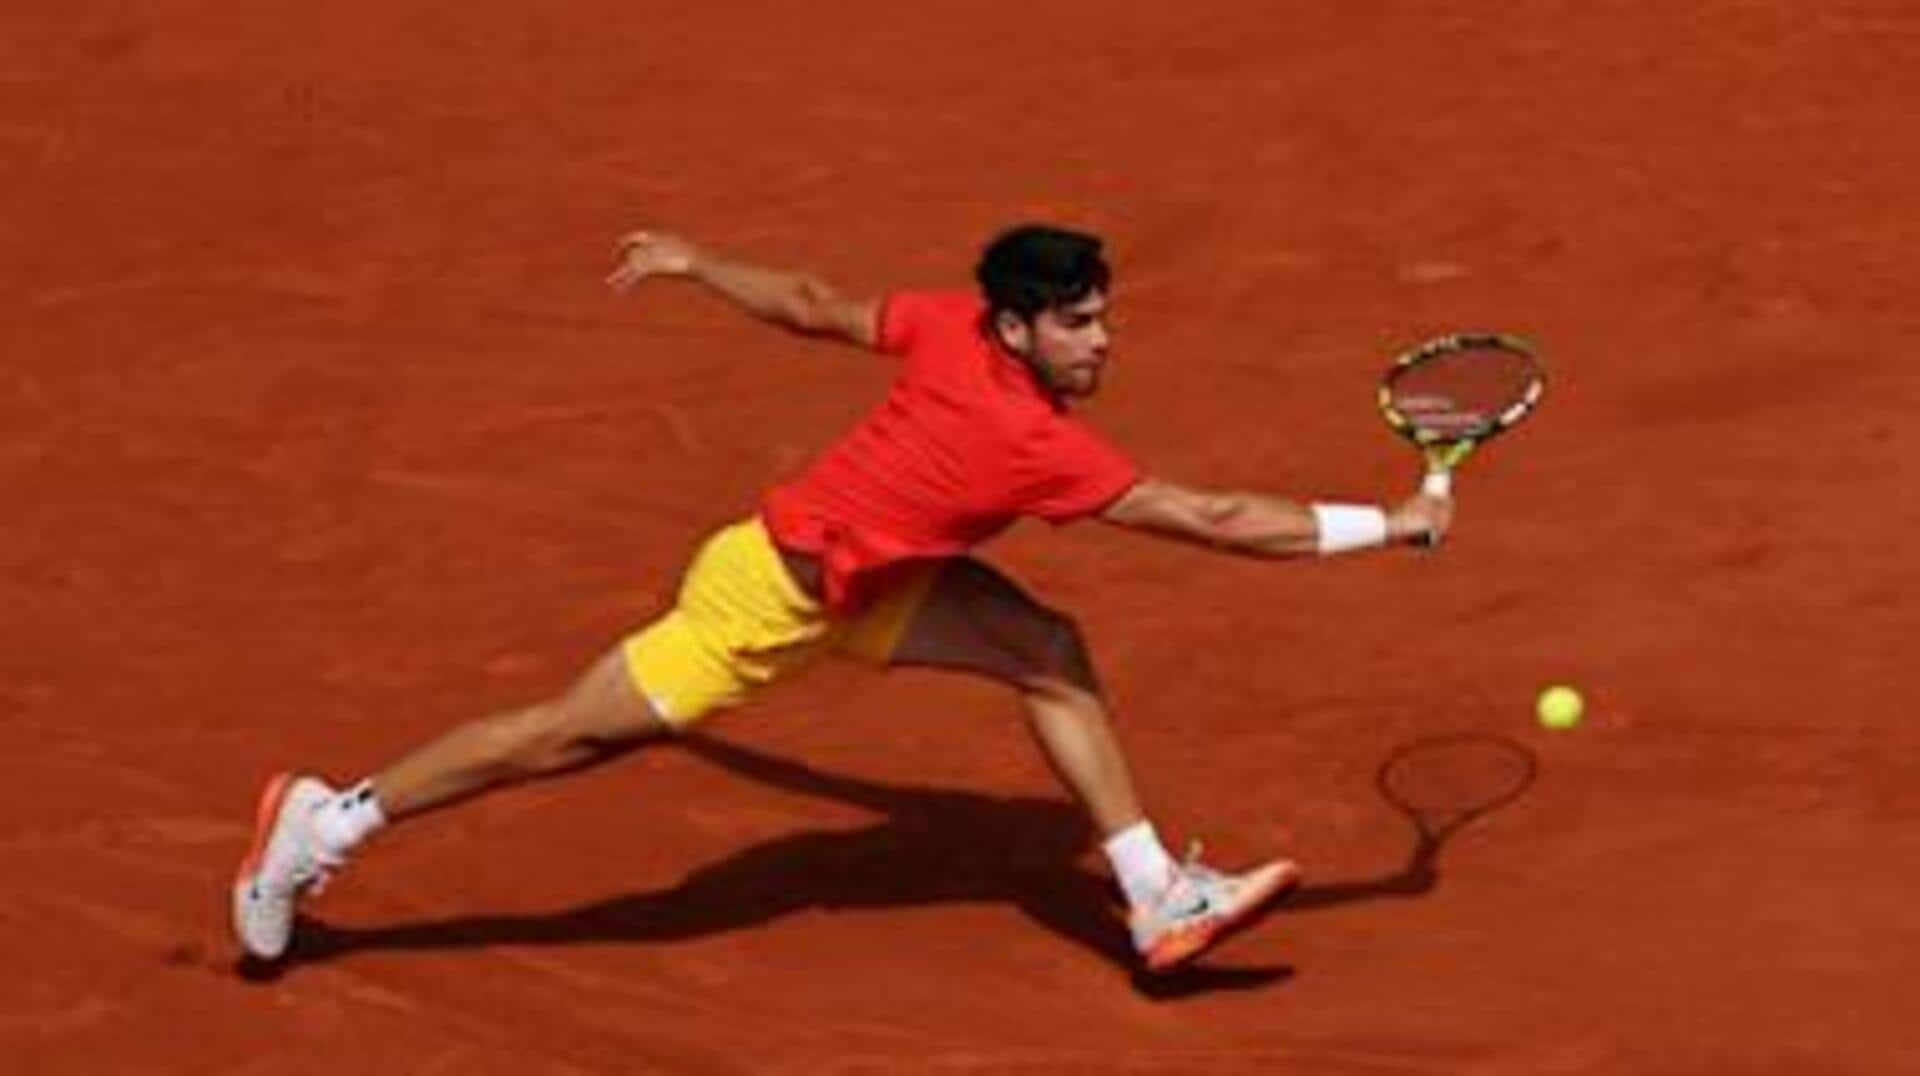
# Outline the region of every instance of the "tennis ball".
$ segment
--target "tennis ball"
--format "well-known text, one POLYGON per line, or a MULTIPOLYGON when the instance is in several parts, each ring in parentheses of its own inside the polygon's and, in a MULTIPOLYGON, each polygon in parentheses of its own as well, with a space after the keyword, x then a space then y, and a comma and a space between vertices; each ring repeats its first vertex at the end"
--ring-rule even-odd
POLYGON ((1581 720, 1584 710, 1584 704, 1581 696, 1574 688, 1564 685, 1553 685, 1543 690, 1537 698, 1536 711, 1539 722, 1545 727, 1555 729, 1567 729, 1576 726, 1581 720))

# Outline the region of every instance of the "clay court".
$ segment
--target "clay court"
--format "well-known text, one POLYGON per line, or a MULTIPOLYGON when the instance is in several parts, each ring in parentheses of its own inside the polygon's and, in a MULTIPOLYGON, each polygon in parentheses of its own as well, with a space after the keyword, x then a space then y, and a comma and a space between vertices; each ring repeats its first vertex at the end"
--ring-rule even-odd
POLYGON ((1920 1070, 1911 986, 1920 970, 1920 741, 1909 703, 1920 477, 1914 369, 1920 13, 1897 0, 1143 5, 1087 2, 781 5, 616 3, 267 5, 26 1, 0 14, 0 491, 0 714, 9 748, 0 764, 0 1068, 16 1073, 1312 1073, 1317 1074, 1890 1073, 1920 1070), (451 722, 541 697, 666 601, 693 546, 856 418, 885 387, 885 361, 775 333, 673 282, 616 298, 601 284, 621 232, 654 225, 864 290, 964 284, 978 245, 1001 225, 1037 217, 1104 233, 1118 267, 1116 364, 1089 421, 1169 477, 1308 497, 1381 498, 1410 487, 1418 462, 1373 410, 1374 381, 1396 350, 1451 328, 1512 329, 1542 343, 1554 378, 1540 415, 1468 465, 1448 546, 1319 564, 1234 561, 1089 525, 1020 528, 987 552, 1089 633, 1161 829, 1228 865, 1283 852, 1309 872, 1294 901, 1173 980, 1134 977, 1098 854, 1001 689, 943 675, 830 667, 676 744, 579 777, 516 789, 393 832, 312 905, 296 957, 278 976, 241 975, 223 916, 261 778, 290 765, 349 780, 451 722), (1517 743, 1538 767, 1530 788, 1425 856, 1373 783, 1383 758, 1436 733, 1517 743), (1587 721, 1567 732, 1533 722, 1534 692, 1560 680, 1586 691, 1587 721))

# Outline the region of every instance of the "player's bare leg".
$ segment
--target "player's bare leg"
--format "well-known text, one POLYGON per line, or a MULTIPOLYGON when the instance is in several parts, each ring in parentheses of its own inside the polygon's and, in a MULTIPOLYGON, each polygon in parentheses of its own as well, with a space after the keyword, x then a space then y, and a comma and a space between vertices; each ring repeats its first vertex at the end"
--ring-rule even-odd
POLYGON ((535 705, 465 723, 405 755, 372 778, 338 792, 313 777, 282 773, 271 779, 261 797, 254 843, 234 879, 232 912, 235 930, 248 954, 270 961, 282 955, 290 943, 298 899, 319 889, 359 843, 394 820, 410 817, 510 784, 569 772, 613 759, 669 731, 632 685, 618 649, 602 658, 563 695, 535 705))
POLYGON ((1036 675, 1019 685, 1031 728, 1054 772, 1082 803, 1104 840, 1142 821, 1144 817, 1125 756, 1111 724, 1108 712, 1098 695, 1074 683, 1036 675))
POLYGON ((1018 689, 1035 735, 1054 770, 1085 807, 1103 839, 1139 822, 1143 817, 1129 767, 1113 729, 1082 636, 1071 618, 1038 603, 997 570, 973 558, 956 558, 942 569, 889 659, 895 664, 948 668, 987 676, 1018 689))
POLYGON ((1087 810, 1130 907, 1134 943, 1150 970, 1166 970, 1193 958, 1297 880, 1298 871, 1290 861, 1274 861, 1241 875, 1225 875, 1193 863, 1174 862, 1140 806, 1129 766, 1100 693, 1085 640, 1071 618, 1038 603, 998 571, 973 558, 957 558, 944 567, 892 655, 893 663, 955 669, 993 678, 1017 689, 1028 713, 1030 726, 1055 772, 1087 810))
POLYGON ((429 811, 505 785, 567 773, 615 758, 669 731, 634 686, 618 649, 604 656, 564 695, 529 707, 467 722, 409 753, 374 776, 371 782, 387 820, 396 820, 429 811))

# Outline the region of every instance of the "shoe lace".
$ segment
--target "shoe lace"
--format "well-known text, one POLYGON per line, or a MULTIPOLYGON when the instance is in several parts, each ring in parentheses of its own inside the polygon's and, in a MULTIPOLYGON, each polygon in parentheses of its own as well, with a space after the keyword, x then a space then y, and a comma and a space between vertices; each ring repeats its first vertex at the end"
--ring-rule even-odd
POLYGON ((1203 849, 1202 842, 1196 839, 1189 842, 1182 860, 1174 866, 1168 883, 1159 893, 1155 901, 1156 906, 1163 908, 1174 907, 1191 902, 1196 892, 1208 888, 1219 879, 1218 873, 1202 865, 1199 861, 1203 849))
POLYGON ((1181 876, 1195 883, 1205 884, 1218 881, 1222 876, 1216 871, 1203 865, 1200 861, 1203 850, 1203 843, 1198 839, 1191 839, 1188 844, 1179 869, 1181 876))
POLYGON ((294 884, 295 892, 315 897, 325 891, 332 878, 347 866, 344 857, 328 852, 313 834, 308 834, 308 854, 295 873, 294 884))
POLYGON ((333 877, 344 867, 344 863, 331 863, 316 857, 312 868, 301 882, 304 892, 310 896, 317 896, 324 892, 333 877))

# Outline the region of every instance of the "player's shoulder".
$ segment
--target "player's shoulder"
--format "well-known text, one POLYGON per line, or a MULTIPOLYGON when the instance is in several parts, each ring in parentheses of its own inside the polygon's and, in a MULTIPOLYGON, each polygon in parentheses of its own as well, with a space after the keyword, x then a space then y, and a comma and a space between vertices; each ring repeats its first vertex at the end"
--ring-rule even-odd
POLYGON ((973 324, 983 311, 984 303, 976 293, 960 289, 900 289, 888 293, 883 300, 890 314, 927 320, 953 321, 973 324))
POLYGON ((907 354, 925 350, 929 345, 943 346, 940 342, 950 342, 976 327, 982 314, 984 304, 978 296, 966 291, 941 289, 937 290, 898 290, 887 293, 880 303, 878 343, 879 350, 892 354, 907 354))

